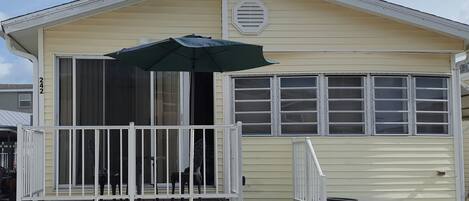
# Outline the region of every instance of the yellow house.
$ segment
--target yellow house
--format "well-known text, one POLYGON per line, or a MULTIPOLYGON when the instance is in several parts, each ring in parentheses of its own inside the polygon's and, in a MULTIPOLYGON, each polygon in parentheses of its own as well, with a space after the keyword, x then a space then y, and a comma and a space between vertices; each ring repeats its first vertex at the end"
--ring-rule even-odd
POLYGON ((79 0, 2 21, 0 33, 13 53, 31 60, 34 65, 34 127, 19 128, 18 179, 17 200, 44 200, 157 199, 186 198, 281 201, 286 200, 324 200, 324 196, 353 198, 366 201, 460 201, 465 200, 463 146, 459 70, 455 64, 455 55, 466 51, 469 38, 469 26, 380 0, 79 0), (173 73, 145 72, 125 65, 101 55, 127 47, 193 33, 223 39, 263 45, 267 57, 280 62, 275 65, 241 72, 221 73, 194 73, 196 101, 192 105, 188 99, 189 73, 173 73), (181 189, 185 174, 189 182, 188 192, 181 189), (190 175, 191 170, 202 170, 190 175))

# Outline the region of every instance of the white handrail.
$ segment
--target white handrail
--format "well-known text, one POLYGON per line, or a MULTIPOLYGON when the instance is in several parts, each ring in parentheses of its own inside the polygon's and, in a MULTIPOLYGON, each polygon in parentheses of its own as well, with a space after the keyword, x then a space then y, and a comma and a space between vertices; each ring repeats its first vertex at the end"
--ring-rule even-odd
POLYGON ((199 198, 214 198, 242 200, 241 173, 241 123, 230 125, 185 125, 139 126, 131 123, 123 126, 70 126, 18 127, 18 169, 17 196, 19 200, 91 200, 128 199, 132 201, 138 199, 156 199, 185 198, 191 200, 199 198), (215 167, 213 185, 209 183, 206 177, 209 165, 215 167), (54 161, 55 168, 47 170, 53 173, 46 176, 43 172, 51 157, 54 161), (189 146, 189 158, 182 160, 184 154, 179 153, 182 146, 189 146), (234 182, 226 185, 219 181, 217 166, 230 171, 222 171, 221 180, 234 182), (169 144, 169 139, 175 139, 189 137, 188 145, 177 139, 177 144, 169 144), (44 151, 45 138, 53 140, 53 145, 44 151), (210 156, 213 164, 208 164, 206 156, 207 151, 213 152, 214 156, 210 156), (143 143, 148 139, 157 139, 158 137, 162 139, 160 143, 143 143), (187 191, 181 192, 181 183, 186 178, 187 191), (206 138, 213 137, 213 148, 206 144, 206 138), (226 154, 221 162, 217 157, 219 150, 226 154), (174 179, 178 185, 176 192, 172 193, 174 179), (157 156, 157 149, 167 151, 157 156), (170 170, 170 165, 176 165, 178 170, 170 170), (219 136, 224 138, 224 143, 218 143, 219 136), (185 167, 190 174, 182 173, 185 167), (199 186, 194 186, 198 182, 203 191, 199 190, 199 186), (169 150, 173 146, 178 146, 173 150, 169 150), (150 144, 156 146, 150 148, 150 144))
POLYGON ((292 143, 293 147, 293 177, 294 199, 298 201, 327 201, 326 180, 326 176, 323 172, 318 159, 310 138, 295 138, 292 143))

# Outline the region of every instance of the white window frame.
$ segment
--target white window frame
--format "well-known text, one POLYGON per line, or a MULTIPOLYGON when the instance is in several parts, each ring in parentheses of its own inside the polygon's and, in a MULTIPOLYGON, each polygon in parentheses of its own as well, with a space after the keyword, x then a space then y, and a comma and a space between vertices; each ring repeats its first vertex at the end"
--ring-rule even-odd
MULTIPOLYGON (((231 99, 232 107, 232 119, 235 120, 234 109, 234 79, 240 78, 271 77, 271 98, 272 102, 271 107, 272 133, 268 135, 251 135, 243 134, 243 136, 265 137, 272 136, 294 137, 299 136, 326 136, 351 137, 355 136, 359 137, 372 136, 434 136, 449 137, 453 135, 451 118, 452 114, 451 108, 452 106, 452 85, 450 85, 453 79, 451 75, 445 74, 428 74, 406 73, 325 73, 315 74, 258 74, 236 75, 230 75, 232 95, 231 99), (284 77, 308 77, 306 76, 316 77, 317 108, 318 134, 300 134, 296 135, 290 134, 281 134, 280 83, 280 79, 284 77), (335 76, 333 75, 344 76, 358 76, 363 77, 364 81, 363 91, 364 95, 364 114, 365 134, 329 134, 329 127, 328 86, 327 76, 335 76), (375 116, 374 77, 393 77, 406 78, 407 82, 407 92, 408 134, 376 134, 375 116), (418 99, 416 99, 416 85, 415 81, 417 77, 426 77, 443 78, 447 79, 448 84, 446 89, 448 94, 448 133, 444 134, 418 134, 416 118, 417 111, 416 104, 418 99)), ((399 122, 393 122, 393 124, 399 124, 399 122)))
MULTIPOLYGON (((324 83, 325 87, 325 96, 320 98, 325 99, 325 105, 326 109, 324 114, 322 114, 326 116, 326 122, 324 122, 326 132, 322 135, 335 136, 365 136, 369 135, 369 130, 368 126, 369 118, 369 113, 368 115, 369 107, 368 102, 369 96, 369 76, 362 74, 326 74, 324 78, 325 79, 324 83), (339 101, 362 101, 363 110, 360 111, 363 113, 363 121, 359 123, 357 122, 336 122, 331 124, 329 119, 329 115, 331 112, 329 105, 330 100, 329 97, 329 89, 361 89, 363 95, 362 99, 354 98, 336 99, 339 101), (329 78, 334 76, 347 77, 361 77, 363 86, 359 87, 329 87, 329 78), (332 134, 330 131, 330 125, 363 125, 363 133, 348 133, 332 134)), ((347 111, 340 111, 338 110, 333 112, 342 113, 340 112, 347 113, 361 113, 357 110, 347 111)), ((335 99, 331 101, 336 101, 335 99)))
POLYGON ((272 76, 278 83, 275 90, 278 94, 277 99, 271 99, 276 103, 277 111, 279 111, 274 114, 277 116, 276 126, 278 131, 277 134, 279 136, 308 136, 312 135, 316 136, 321 134, 320 115, 320 103, 319 105, 320 99, 320 76, 314 75, 308 75, 284 76, 278 75, 280 76, 272 76), (282 115, 281 105, 282 101, 299 101, 297 100, 312 101, 316 101, 316 111, 306 111, 308 110, 300 111, 295 111, 291 113, 307 112, 316 113, 316 122, 296 123, 292 123, 284 124, 281 119, 282 115), (281 86, 281 78, 315 78, 315 87, 288 87, 287 90, 296 89, 314 89, 316 93, 316 98, 312 99, 287 99, 283 100, 281 97, 281 93, 283 88, 281 86), (286 125, 291 124, 295 125, 304 124, 308 123, 315 123, 317 128, 317 133, 301 134, 287 134, 282 133, 282 125, 286 125))
POLYGON ((32 94, 30 93, 18 93, 18 107, 21 108, 31 108, 32 106, 32 94), (22 106, 21 103, 23 102, 29 102, 29 105, 27 106, 22 106))
POLYGON ((256 114, 265 114, 269 112, 267 111, 244 112, 236 112, 236 102, 257 102, 255 101, 263 102, 267 102, 267 100, 259 99, 261 100, 251 100, 247 101, 243 100, 240 101, 236 99, 235 93, 237 90, 241 91, 242 90, 269 90, 270 96, 269 103, 270 101, 270 123, 243 123, 243 125, 270 125, 271 129, 270 134, 243 134, 243 136, 272 136, 277 133, 275 129, 276 127, 274 114, 277 114, 276 106, 275 102, 273 98, 275 97, 274 92, 274 85, 275 87, 274 80, 275 80, 273 76, 248 76, 246 77, 234 77, 231 79, 232 89, 232 108, 233 106, 232 115, 232 119, 236 121, 236 114, 249 114, 247 113, 256 114), (270 84, 270 88, 255 88, 241 89, 236 89, 235 82, 238 79, 267 79, 268 77, 270 84))
POLYGON ((412 135, 413 131, 412 126, 413 122, 412 118, 413 114, 413 109, 412 105, 413 101, 411 79, 413 78, 409 75, 372 75, 371 78, 372 82, 372 86, 370 87, 372 100, 371 101, 372 107, 371 111, 372 119, 372 125, 371 129, 372 131, 372 135, 381 136, 407 136, 412 135), (381 123, 376 122, 376 112, 388 112, 384 111, 376 110, 376 101, 405 101, 407 104, 407 111, 391 111, 397 113, 407 113, 407 122, 379 122, 381 123), (407 93, 407 99, 382 99, 384 98, 377 99, 375 96, 375 89, 405 89, 407 93), (375 78, 398 78, 405 79, 406 83, 406 87, 375 87, 375 78), (398 133, 380 134, 376 132, 376 128, 377 124, 385 125, 386 124, 396 125, 398 124, 403 125, 407 125, 407 133, 398 133))
POLYGON ((451 118, 452 114, 451 110, 453 97, 452 99, 452 77, 446 76, 412 76, 412 82, 413 86, 412 90, 414 95, 413 103, 414 107, 413 114, 414 123, 413 121, 414 129, 413 134, 416 136, 452 136, 452 129, 451 118), (447 112, 437 111, 426 111, 423 113, 434 113, 432 114, 442 113, 442 114, 446 113, 448 123, 425 122, 417 122, 417 101, 440 102, 447 102, 447 112), (416 83, 416 79, 421 77, 438 78, 442 78, 446 79, 446 88, 435 88, 421 87, 417 87, 416 83), (416 93, 417 95, 417 89, 430 90, 446 90, 447 94, 446 100, 440 99, 418 99, 416 93), (430 124, 447 125, 447 133, 440 134, 422 133, 418 133, 418 125, 426 125, 430 124))

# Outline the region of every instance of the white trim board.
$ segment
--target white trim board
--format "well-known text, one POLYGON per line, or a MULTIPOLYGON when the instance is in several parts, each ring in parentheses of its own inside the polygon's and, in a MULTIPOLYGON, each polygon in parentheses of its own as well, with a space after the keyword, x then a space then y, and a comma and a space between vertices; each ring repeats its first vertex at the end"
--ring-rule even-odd
MULTIPOLYGON (((36 27, 48 26, 65 22, 77 18, 84 17, 114 8, 119 8, 139 2, 143 0, 79 0, 49 8, 17 17, 8 19, 0 23, 6 34, 36 27)), ((382 0, 324 0, 326 1, 362 11, 379 15, 408 23, 428 29, 449 35, 461 38, 469 41, 469 25, 464 24, 409 8, 395 4, 382 0)), ((222 3, 222 7, 226 7, 226 1, 222 3)), ((0 36, 4 36, 3 32, 0 36)))
POLYGON ((22 92, 33 92, 33 89, 0 89, 0 93, 7 93, 22 92))
POLYGON ((452 99, 450 107, 453 110, 450 117, 453 123, 451 129, 454 137, 453 138, 454 147, 456 186, 456 200, 461 201, 465 200, 465 194, 464 167, 464 151, 463 149, 464 145, 463 138, 464 138, 462 126, 462 122, 461 115, 462 117, 461 102, 461 87, 460 70, 455 62, 455 56, 451 57, 452 74, 452 78, 453 77, 451 85, 452 93, 452 99))
POLYGON ((430 14, 403 6, 382 0, 326 0, 326 1, 347 7, 366 12, 382 16, 420 27, 432 30, 437 32, 467 40, 469 40, 469 25, 450 20, 445 18, 430 14))
POLYGON ((2 27, 4 28, 4 32, 7 34, 14 32, 28 29, 36 27, 43 27, 65 22, 66 21, 95 14, 99 12, 105 11, 109 9, 114 9, 133 4, 138 2, 142 0, 79 0, 48 8, 35 12, 13 18, 11 18, 1 22, 2 27))
POLYGON ((38 111, 38 124, 40 125, 44 125, 44 119, 45 115, 44 110, 44 77, 44 29, 39 27, 37 37, 38 35, 38 54, 37 58, 38 62, 38 69, 34 69, 33 80, 35 80, 35 83, 39 85, 38 91, 35 93, 35 97, 33 97, 33 104, 37 103, 36 107, 38 111))

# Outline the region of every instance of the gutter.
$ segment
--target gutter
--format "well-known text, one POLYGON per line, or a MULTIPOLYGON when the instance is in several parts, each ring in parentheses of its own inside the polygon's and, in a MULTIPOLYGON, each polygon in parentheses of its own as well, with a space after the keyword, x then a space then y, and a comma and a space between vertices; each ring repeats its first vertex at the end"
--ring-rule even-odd
POLYGON ((0 89, 0 93, 5 93, 20 92, 33 92, 33 89, 0 89))
POLYGON ((32 55, 32 53, 28 50, 20 43, 13 37, 7 33, 6 32, 4 28, 3 23, 5 21, 1 22, 0 23, 1 30, 0 33, 0 37, 4 38, 6 42, 7 38, 11 38, 11 40, 12 40, 26 52, 27 52, 27 53, 32 55))
POLYGON ((5 20, 3 23, 6 29, 6 33, 11 33, 24 30, 38 27, 51 26, 60 23, 96 14, 101 12, 115 9, 120 8, 123 6, 131 5, 139 2, 144 0, 75 0, 70 2, 48 8, 34 12, 22 15, 5 20))
POLYGON ((456 55, 453 55, 451 59, 452 75, 452 94, 457 98, 454 98, 451 105, 453 113, 451 116, 453 124, 452 127, 453 136, 454 154, 455 158, 456 188, 456 201, 462 201, 466 200, 465 183, 464 178, 464 140, 463 142, 464 136, 462 126, 461 88, 461 81, 460 68, 456 64, 456 55))
POLYGON ((1 26, 0 35, 1 38, 5 38, 4 35, 5 35, 5 31, 3 25, 1 23, 0 21, 0 28, 1 26))
POLYGON ((5 32, 3 25, 4 24, 0 24, 1 27, 0 36, 5 39, 6 45, 8 50, 15 55, 23 58, 27 59, 33 63, 33 76, 32 74, 33 80, 32 78, 33 86, 33 123, 32 121, 33 126, 39 126, 39 108, 38 99, 39 96, 38 91, 38 84, 37 86, 38 80, 38 73, 39 63, 38 58, 26 49, 11 36, 5 32), (15 43, 23 49, 24 50, 20 50, 16 49, 14 45, 15 43))

